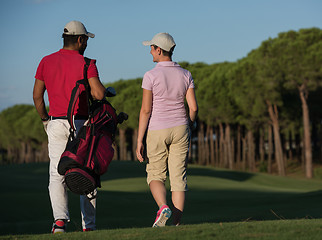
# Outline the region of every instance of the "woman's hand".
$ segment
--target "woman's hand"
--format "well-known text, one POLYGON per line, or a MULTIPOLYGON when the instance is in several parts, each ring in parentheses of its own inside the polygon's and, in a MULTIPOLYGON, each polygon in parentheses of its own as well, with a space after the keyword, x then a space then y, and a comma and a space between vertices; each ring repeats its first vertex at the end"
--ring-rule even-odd
POLYGON ((143 154, 144 147, 143 143, 138 141, 137 146, 136 152, 137 158, 140 162, 143 162, 144 161, 143 154))

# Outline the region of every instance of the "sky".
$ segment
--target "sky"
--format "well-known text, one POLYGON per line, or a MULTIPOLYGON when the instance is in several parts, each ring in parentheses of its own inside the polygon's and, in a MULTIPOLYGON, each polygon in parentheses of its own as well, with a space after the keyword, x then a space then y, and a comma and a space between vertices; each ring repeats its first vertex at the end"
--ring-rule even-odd
POLYGON ((264 40, 277 37, 278 33, 305 28, 317 27, 322 29, 322 0, 161 0, 64 0, 0 0, 0 22, 2 34, 0 48, 1 55, 0 66, 0 111, 17 104, 33 104, 32 95, 35 73, 40 60, 45 56, 57 51, 62 48, 62 40, 61 36, 66 23, 73 20, 77 20, 83 22, 88 31, 96 34, 95 38, 89 40, 85 55, 90 58, 96 59, 101 81, 105 84, 123 79, 125 80, 143 77, 144 73, 155 66, 149 53, 150 48, 142 45, 142 41, 151 40, 156 33, 167 32, 173 36, 177 46, 174 52, 173 61, 186 61, 190 63, 203 62, 209 64, 218 63, 226 61, 236 61, 246 56, 251 50, 259 47, 264 40))

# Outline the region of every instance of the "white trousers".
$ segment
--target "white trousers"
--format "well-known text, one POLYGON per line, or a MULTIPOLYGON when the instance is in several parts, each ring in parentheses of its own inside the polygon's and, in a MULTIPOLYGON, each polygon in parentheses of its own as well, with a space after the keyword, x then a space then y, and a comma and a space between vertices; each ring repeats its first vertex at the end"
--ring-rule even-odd
MULTIPOLYGON (((57 170, 58 165, 61 155, 65 149, 68 140, 69 134, 69 124, 67 120, 61 119, 56 119, 49 122, 47 127, 48 143, 48 148, 50 161, 49 172, 49 192, 53 214, 54 220, 62 219, 65 220, 70 221, 69 213, 68 208, 68 200, 67 187, 64 181, 64 176, 60 175, 57 170)), ((96 227, 95 223, 96 207, 96 199, 89 201, 88 197, 81 194, 80 199, 80 205, 82 221, 82 225, 83 229, 90 228, 94 230, 96 227)), ((75 120, 75 124, 77 131, 84 124, 85 120, 75 120)))

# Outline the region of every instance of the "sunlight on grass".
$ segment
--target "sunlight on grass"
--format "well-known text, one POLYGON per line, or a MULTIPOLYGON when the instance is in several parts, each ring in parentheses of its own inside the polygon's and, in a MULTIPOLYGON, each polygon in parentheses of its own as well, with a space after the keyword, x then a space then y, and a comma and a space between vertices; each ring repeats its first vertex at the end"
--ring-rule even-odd
POLYGON ((107 191, 126 192, 145 192, 149 191, 149 189, 145 179, 144 177, 142 178, 128 178, 122 179, 110 180, 102 181, 101 186, 102 184, 102 188, 99 189, 99 191, 107 191))
POLYGON ((241 190, 248 190, 250 189, 260 191, 287 192, 302 193, 310 191, 316 191, 321 189, 322 185, 322 179, 296 179, 271 175, 262 173, 251 173, 235 171, 232 171, 225 169, 212 168, 194 165, 189 167, 192 174, 188 175, 189 188, 192 189, 228 189, 232 190, 236 189, 241 190), (200 171, 200 174, 197 173, 200 171))

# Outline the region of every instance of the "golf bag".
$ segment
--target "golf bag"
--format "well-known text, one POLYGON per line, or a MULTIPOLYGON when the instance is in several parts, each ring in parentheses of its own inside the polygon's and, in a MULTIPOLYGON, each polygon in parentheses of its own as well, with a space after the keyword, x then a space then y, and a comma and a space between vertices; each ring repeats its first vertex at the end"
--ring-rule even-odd
MULTIPOLYGON (((59 174, 64 175, 67 187, 74 193, 82 195, 88 195, 92 194, 91 198, 95 198, 94 191, 97 187, 101 187, 100 176, 106 172, 114 154, 114 150, 112 146, 118 123, 121 123, 128 118, 125 113, 120 113, 118 117, 115 110, 105 97, 100 101, 93 100, 91 97, 87 77, 87 71, 90 61, 85 58, 86 64, 84 68, 84 79, 78 81, 72 92, 67 115, 68 120, 70 124, 70 136, 64 152, 62 153, 58 167, 59 174), (76 136, 76 130, 73 113, 82 88, 86 91, 87 95, 89 112, 89 117, 85 124, 81 127, 76 136)), ((115 90, 114 91, 111 96, 115 96, 115 90)))

